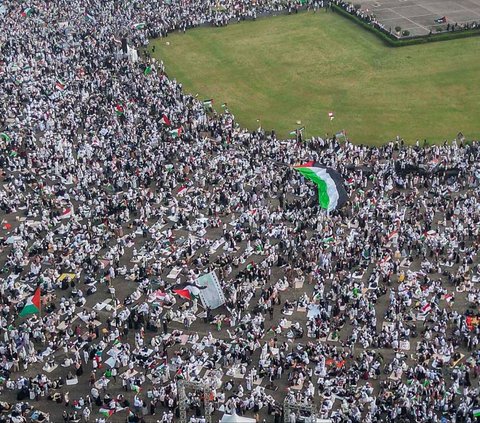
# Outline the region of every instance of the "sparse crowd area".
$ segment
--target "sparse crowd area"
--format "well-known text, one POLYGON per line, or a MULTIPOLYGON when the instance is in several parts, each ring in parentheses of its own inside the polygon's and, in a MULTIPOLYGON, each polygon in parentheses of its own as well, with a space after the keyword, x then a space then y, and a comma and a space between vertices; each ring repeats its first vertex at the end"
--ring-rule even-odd
MULTIPOLYGON (((122 37, 137 48, 147 45, 149 39, 203 24, 219 25, 268 12, 295 10, 299 3, 278 1, 112 1, 3 1, 0 5, 0 165, 1 253, 0 296, 0 422, 180 422, 177 381, 198 381, 209 387, 208 398, 200 391, 186 390, 187 422, 202 423, 208 411, 216 422, 226 413, 268 422, 282 422, 285 402, 315 406, 318 417, 338 422, 474 422, 480 414, 478 379, 480 373, 479 334, 480 151, 478 143, 459 138, 439 146, 406 146, 399 137, 379 148, 356 145, 334 136, 282 140, 261 128, 253 132, 241 129, 227 109, 222 115, 183 90, 180 83, 168 77, 161 63, 143 57, 135 64, 119 53, 122 37), (314 186, 291 167, 312 160, 341 173, 350 200, 346 206, 329 214, 319 208, 314 186), (226 303, 215 309, 202 306, 199 278, 215 274, 226 303), (39 312, 18 316, 39 286, 41 306, 39 312)), ((293 410, 286 423, 308 421, 309 416, 293 410)))

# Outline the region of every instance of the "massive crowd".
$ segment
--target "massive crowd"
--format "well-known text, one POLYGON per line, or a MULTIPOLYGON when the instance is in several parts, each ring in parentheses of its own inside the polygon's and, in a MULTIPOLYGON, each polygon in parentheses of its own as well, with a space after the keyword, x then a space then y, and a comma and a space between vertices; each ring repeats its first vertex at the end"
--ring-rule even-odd
MULTIPOLYGON (((180 83, 167 77, 162 64, 145 57, 134 63, 119 53, 122 37, 137 47, 148 46, 148 39, 202 24, 221 25, 271 12, 293 12, 300 4, 275 0, 180 1, 40 0, 23 2, 5 0, 1 3, 0 62, 0 147, 2 231, 0 292, 1 422, 178 421, 177 379, 204 381, 211 389, 208 404, 217 422, 223 412, 254 417, 258 421, 281 422, 283 400, 315 405, 319 416, 337 422, 473 422, 480 413, 478 378, 480 371, 478 309, 480 295, 477 253, 480 240, 479 144, 459 138, 441 145, 406 146, 400 138, 375 149, 330 137, 281 141, 273 132, 242 130, 230 113, 217 114, 183 90, 180 83), (318 208, 314 187, 291 168, 310 159, 337 169, 344 178, 350 201, 345 207, 328 214, 318 208), (197 298, 184 299, 171 290, 208 272, 216 272, 227 303, 216 310, 204 309, 197 298), (38 285, 41 289, 42 312, 24 318, 17 316, 38 285)), ((204 421, 203 393, 186 391, 190 423, 204 421)), ((288 423, 300 422, 305 417, 293 412, 288 423)))

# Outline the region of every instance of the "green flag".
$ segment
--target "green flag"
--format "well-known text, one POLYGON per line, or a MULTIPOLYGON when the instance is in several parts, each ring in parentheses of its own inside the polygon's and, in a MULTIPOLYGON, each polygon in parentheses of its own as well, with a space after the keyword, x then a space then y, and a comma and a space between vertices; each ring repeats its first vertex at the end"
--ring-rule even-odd
POLYGON ((8 142, 12 140, 11 139, 5 132, 1 132, 3 133, 0 133, 0 137, 4 140, 8 142))

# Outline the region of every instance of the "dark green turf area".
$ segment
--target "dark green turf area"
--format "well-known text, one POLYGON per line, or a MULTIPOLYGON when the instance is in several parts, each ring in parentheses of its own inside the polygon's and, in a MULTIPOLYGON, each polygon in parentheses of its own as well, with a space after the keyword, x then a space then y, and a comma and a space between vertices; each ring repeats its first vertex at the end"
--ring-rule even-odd
POLYGON ((266 130, 275 129, 279 136, 287 137, 289 132, 297 127, 297 120, 306 128, 306 136, 320 136, 345 129, 350 139, 358 143, 381 144, 399 135, 412 144, 417 138, 437 142, 454 138, 460 130, 468 138, 478 138, 480 131, 480 37, 398 48, 388 48, 372 34, 337 14, 309 12, 291 16, 285 15, 244 22, 220 28, 198 28, 151 42, 156 46, 154 56, 164 61, 168 75, 182 83, 187 92, 198 94, 200 98, 214 98, 216 110, 222 110, 220 106, 224 102, 240 124, 253 130, 258 127, 257 118, 266 130), (328 118, 329 110, 336 114, 332 123, 328 118))

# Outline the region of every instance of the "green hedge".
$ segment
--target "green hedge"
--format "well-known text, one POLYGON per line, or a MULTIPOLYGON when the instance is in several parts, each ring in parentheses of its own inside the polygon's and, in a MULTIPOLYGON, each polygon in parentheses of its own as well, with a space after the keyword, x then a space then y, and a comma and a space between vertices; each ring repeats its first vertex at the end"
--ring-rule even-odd
POLYGON ((441 41, 471 37, 480 35, 480 29, 476 29, 450 32, 405 38, 399 39, 382 31, 370 24, 364 21, 355 15, 351 14, 336 4, 332 3, 332 6, 337 13, 353 21, 373 33, 389 46, 394 47, 398 47, 421 44, 431 42, 441 41))

